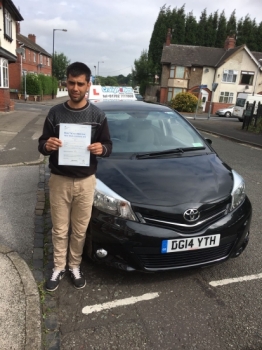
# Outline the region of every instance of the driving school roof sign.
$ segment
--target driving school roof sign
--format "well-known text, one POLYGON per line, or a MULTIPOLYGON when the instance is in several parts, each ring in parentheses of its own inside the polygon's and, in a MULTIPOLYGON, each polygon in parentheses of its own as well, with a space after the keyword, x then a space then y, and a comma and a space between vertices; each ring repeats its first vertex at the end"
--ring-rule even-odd
POLYGON ((91 85, 89 92, 89 100, 115 100, 113 101, 120 100, 136 100, 136 98, 132 87, 125 87, 107 86, 95 85, 91 85))

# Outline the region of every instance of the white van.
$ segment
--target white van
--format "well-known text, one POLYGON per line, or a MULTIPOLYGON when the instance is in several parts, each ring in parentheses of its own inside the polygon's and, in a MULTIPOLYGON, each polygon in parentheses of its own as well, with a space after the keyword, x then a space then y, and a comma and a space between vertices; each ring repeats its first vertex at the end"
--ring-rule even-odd
POLYGON ((232 117, 237 117, 240 122, 243 122, 244 116, 244 110, 245 112, 247 102, 252 103, 256 102, 255 111, 254 109, 254 114, 256 114, 258 103, 258 102, 262 103, 262 95, 257 94, 239 93, 239 95, 237 97, 236 103, 233 109, 232 117))

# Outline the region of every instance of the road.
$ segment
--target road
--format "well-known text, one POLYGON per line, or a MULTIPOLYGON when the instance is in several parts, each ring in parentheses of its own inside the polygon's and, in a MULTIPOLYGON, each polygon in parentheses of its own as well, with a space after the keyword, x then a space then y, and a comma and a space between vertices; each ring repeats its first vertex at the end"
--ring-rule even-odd
POLYGON ((204 136, 212 139, 214 147, 224 161, 229 164, 247 180, 247 192, 253 205, 253 217, 250 242, 245 252, 238 259, 233 259, 215 267, 177 272, 173 271, 153 274, 127 273, 92 263, 86 260, 82 263, 87 279, 87 287, 81 291, 77 291, 73 288, 68 276, 64 278, 54 297, 58 307, 58 322, 60 326, 61 349, 121 349, 125 347, 132 349, 221 350, 233 349, 246 350, 262 349, 261 285, 262 281, 261 233, 262 181, 262 150, 232 142, 203 132, 204 136), (217 283, 229 278, 229 283, 216 287, 217 283), (137 297, 136 302, 131 303, 130 297, 137 297), (107 302, 112 302, 111 308, 107 309, 107 302), (243 276, 245 281, 240 282, 243 276))

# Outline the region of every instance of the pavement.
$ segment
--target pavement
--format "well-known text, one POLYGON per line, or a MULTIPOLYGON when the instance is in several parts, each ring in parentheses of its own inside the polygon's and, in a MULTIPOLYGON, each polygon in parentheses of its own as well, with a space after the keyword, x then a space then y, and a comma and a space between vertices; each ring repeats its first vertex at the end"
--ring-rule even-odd
MULTIPOLYGON (((49 340, 50 347, 48 349, 60 349, 60 345, 57 333, 57 325, 54 325, 54 319, 43 320, 42 297, 42 283, 44 279, 44 272, 43 268, 44 262, 44 219, 45 197, 46 195, 45 188, 47 173, 47 165, 43 163, 43 159, 36 150, 32 155, 30 160, 26 164, 23 160, 23 154, 19 155, 14 164, 7 163, 9 166, 22 165, 39 164, 39 181, 37 195, 37 201, 35 209, 35 228, 34 247, 32 265, 31 267, 20 257, 18 253, 7 247, 0 244, 0 265, 2 271, 0 281, 0 349, 31 350, 36 350, 46 348, 43 344, 42 333, 43 335, 43 328, 54 329, 53 338, 49 340)), ((184 114, 189 120, 198 130, 218 135, 236 142, 244 143, 256 147, 262 148, 262 134, 254 134, 242 129, 242 123, 234 121, 228 121, 224 123, 220 120, 216 120, 212 115, 209 120, 206 114, 196 115, 184 114)), ((27 112, 21 111, 8 112, 10 118, 20 118, 27 112)), ((50 106, 66 100, 66 96, 52 101, 40 102, 50 106)), ((4 118, 0 118, 0 132, 2 129, 2 125, 4 118)), ((19 126, 25 127, 23 123, 19 126)), ((49 308, 53 306, 50 303, 49 308)))

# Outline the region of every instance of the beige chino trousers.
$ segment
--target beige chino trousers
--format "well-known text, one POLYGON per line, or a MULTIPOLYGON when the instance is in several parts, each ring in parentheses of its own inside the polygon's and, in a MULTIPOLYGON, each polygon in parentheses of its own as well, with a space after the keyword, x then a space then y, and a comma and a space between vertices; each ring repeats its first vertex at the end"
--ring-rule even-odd
POLYGON ((96 181, 95 174, 85 178, 73 178, 51 174, 49 181, 49 185, 50 195, 49 193, 52 224, 52 235, 54 262, 54 268, 60 270, 65 269, 66 265, 68 245, 69 242, 69 249, 68 264, 70 269, 80 266, 86 235, 86 231, 90 220, 96 181), (70 241, 69 238, 69 229, 71 223, 71 228, 70 241))

